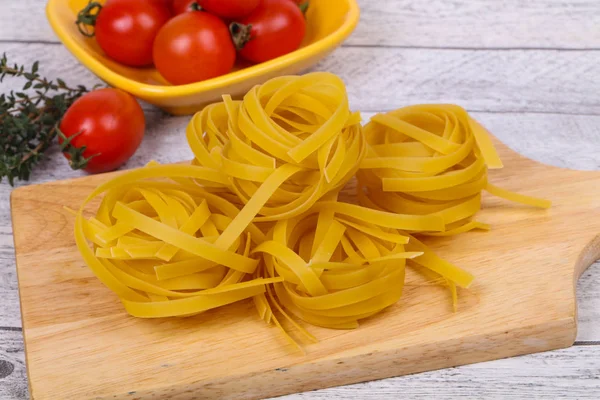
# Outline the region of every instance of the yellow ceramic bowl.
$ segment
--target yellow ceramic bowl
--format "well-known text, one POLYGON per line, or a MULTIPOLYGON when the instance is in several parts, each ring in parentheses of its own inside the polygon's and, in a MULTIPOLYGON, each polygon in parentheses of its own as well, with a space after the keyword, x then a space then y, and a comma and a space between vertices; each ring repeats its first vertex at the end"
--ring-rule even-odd
POLYGON ((87 38, 80 34, 75 23, 77 12, 87 4, 89 0, 49 0, 46 9, 48 19, 57 36, 75 57, 101 79, 113 86, 124 90, 173 114, 181 115, 193 113, 207 104, 220 100, 222 94, 230 94, 235 97, 241 96, 254 86, 276 76, 292 74, 296 74, 311 67, 341 44, 355 28, 359 18, 359 10, 355 0, 312 0, 307 15, 307 33, 302 47, 294 52, 270 61, 255 65, 244 65, 240 62, 231 73, 213 79, 186 85, 174 86, 165 81, 154 68, 133 68, 118 64, 105 56, 94 39, 87 38))

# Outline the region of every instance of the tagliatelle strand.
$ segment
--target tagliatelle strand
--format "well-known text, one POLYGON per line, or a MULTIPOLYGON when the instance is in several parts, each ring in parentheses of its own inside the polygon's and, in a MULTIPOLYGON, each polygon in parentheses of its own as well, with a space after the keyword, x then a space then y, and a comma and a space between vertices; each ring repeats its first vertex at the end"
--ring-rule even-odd
POLYGON ((187 130, 188 141, 196 157, 195 162, 208 168, 214 168, 229 177, 231 189, 248 208, 243 211, 244 217, 239 216, 242 225, 256 217, 256 221, 273 221, 298 215, 306 211, 327 193, 338 191, 351 179, 365 153, 365 143, 359 116, 350 111, 344 84, 337 76, 327 73, 312 73, 302 76, 279 77, 250 90, 241 102, 232 100, 224 95, 224 102, 210 107, 215 121, 211 122, 210 111, 205 110, 195 116, 187 130), (222 141, 210 129, 215 126, 222 126, 230 141, 222 141))
POLYGON ((213 187, 224 184, 222 176, 200 166, 150 166, 125 173, 99 186, 85 201, 76 215, 75 230, 76 244, 86 263, 102 282, 119 296, 130 315, 147 318, 191 315, 264 293, 266 285, 282 281, 282 278, 258 279, 240 282, 241 277, 250 277, 260 261, 249 257, 252 233, 257 240, 263 240, 263 234, 252 223, 240 230, 249 232, 247 236, 239 236, 227 246, 216 245, 218 235, 232 224, 232 217, 240 212, 236 206, 208 192, 205 188, 192 183, 178 183, 173 180, 184 177, 199 179, 213 187), (105 193, 104 198, 98 211, 105 223, 82 217, 85 206, 97 196, 105 193), (86 238, 95 243, 95 251, 89 248, 86 238), (216 236, 204 236, 202 232, 214 234, 216 236), (170 188, 161 192, 157 187, 170 188))
MULTIPOLYGON (((487 225, 472 220, 481 208, 481 192, 485 191, 510 200, 545 209, 551 205, 549 201, 515 193, 500 188, 488 183, 487 168, 502 168, 501 161, 486 130, 474 120, 459 105, 437 105, 414 105, 374 116, 365 128, 365 135, 368 145, 367 154, 357 174, 359 185, 358 199, 361 204, 368 207, 400 214, 441 217, 444 221, 446 232, 422 232, 426 235, 448 236, 465 232, 474 229, 488 229, 487 225)), ((406 229, 417 234, 418 230, 406 229)))
MULTIPOLYGON (((355 213, 337 213, 346 209, 333 206, 338 203, 330 196, 300 216, 278 221, 267 235, 270 239, 255 248, 254 252, 263 254, 265 266, 256 270, 255 277, 284 277, 284 282, 273 284, 276 296, 259 295, 259 299, 255 299, 260 316, 269 323, 274 314, 272 308, 281 312, 285 309, 284 318, 295 325, 294 317, 314 325, 337 329, 357 328, 360 320, 375 314, 397 302, 403 289, 406 260, 411 260, 446 278, 448 282, 463 287, 469 286, 473 279, 472 275, 443 260, 439 259, 421 243, 397 230, 374 224, 368 212, 363 216, 358 210, 373 211, 357 206, 355 213)), ((277 326, 284 329, 278 321, 277 326)))
MULTIPOLYGON (((392 262, 383 260, 375 262, 367 259, 360 266, 347 261, 347 256, 342 247, 340 239, 345 236, 356 246, 345 231, 355 228, 334 217, 329 226, 328 234, 322 235, 320 243, 310 244, 314 252, 305 255, 310 259, 304 259, 298 255, 301 244, 301 238, 316 237, 316 231, 320 229, 319 220, 323 213, 328 213, 327 208, 320 212, 314 209, 298 217, 278 221, 269 234, 273 239, 258 246, 253 252, 264 254, 265 266, 263 270, 256 270, 259 276, 272 277, 281 276, 286 277, 285 282, 273 284, 277 296, 267 300, 267 309, 271 303, 278 309, 282 307, 291 313, 286 318, 296 317, 304 321, 315 325, 338 328, 355 327, 359 319, 379 311, 394 303, 401 295, 404 273, 404 262, 406 258, 419 256, 420 252, 408 254, 405 259, 400 257, 392 262), (349 267, 339 269, 345 264, 349 267), (391 295, 385 296, 388 291, 391 295)), ((388 242, 388 247, 383 254, 377 255, 400 254, 403 250, 402 245, 388 242)), ((369 242, 382 240, 373 235, 369 242)), ((328 218, 323 218, 320 222, 328 222, 328 218)))

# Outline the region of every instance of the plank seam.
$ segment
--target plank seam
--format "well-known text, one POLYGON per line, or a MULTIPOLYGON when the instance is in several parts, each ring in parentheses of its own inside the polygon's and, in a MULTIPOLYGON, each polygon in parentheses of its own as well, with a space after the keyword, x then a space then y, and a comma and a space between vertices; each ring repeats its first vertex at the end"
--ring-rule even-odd
POLYGON ((7 331, 22 332, 22 328, 20 327, 0 327, 0 331, 7 331))
POLYGON ((359 44, 345 43, 340 47, 349 48, 377 48, 388 49, 392 48, 401 49, 412 49, 435 50, 447 50, 470 51, 578 51, 582 52, 591 51, 600 51, 600 47, 589 47, 585 48, 571 47, 537 47, 531 46, 529 47, 525 46, 503 47, 478 47, 456 46, 432 46, 410 45, 399 45, 377 44, 359 44))
MULTIPOLYGON (((572 346, 600 346, 600 341, 588 340, 585 340, 581 341, 575 341, 572 346)), ((0 327, 0 331, 7 331, 22 332, 22 328, 20 327, 0 327)))
MULTIPOLYGON (((477 47, 455 46, 430 46, 408 45, 365 44, 359 44, 345 43, 340 47, 347 48, 362 48, 403 49, 443 50, 464 51, 558 51, 577 52, 600 51, 600 47, 589 47, 585 48, 571 47, 529 47, 525 46, 521 47, 517 46, 513 47, 477 47)), ((62 43, 57 40, 42 40, 0 39, 0 44, 36 44, 61 45, 62 43)))
POLYGON ((600 341, 575 341, 573 345, 574 346, 600 346, 600 341))
MULTIPOLYGON (((524 115, 529 114, 552 115, 581 116, 585 116, 594 117, 600 116, 600 113, 576 113, 572 112, 556 111, 516 110, 483 110, 473 109, 467 108, 467 111, 471 113, 496 114, 513 114, 524 115)), ((368 113, 389 112, 395 109, 387 109, 367 110, 363 109, 360 113, 368 113)))
POLYGON ((29 40, 9 39, 0 39, 0 44, 35 44, 56 45, 61 45, 63 44, 59 41, 45 40, 29 40))

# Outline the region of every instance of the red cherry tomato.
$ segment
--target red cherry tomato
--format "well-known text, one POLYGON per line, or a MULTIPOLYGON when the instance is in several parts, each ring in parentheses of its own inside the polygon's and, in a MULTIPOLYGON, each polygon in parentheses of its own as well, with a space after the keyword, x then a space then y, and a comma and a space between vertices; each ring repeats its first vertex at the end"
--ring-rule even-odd
POLYGON ((235 62, 236 53, 226 24, 216 16, 200 11, 184 13, 173 18, 163 27, 157 36, 154 45, 153 57, 156 68, 163 77, 172 84, 179 85, 201 81, 228 73, 232 68, 235 62))
POLYGON ((160 5, 165 7, 169 10, 172 15, 174 15, 173 4, 173 0, 152 0, 158 2, 160 5))
POLYGON ((194 11, 194 5, 197 4, 197 0, 173 0, 172 2, 172 6, 171 6, 174 14, 177 15, 190 11, 194 11))
POLYGON ((290 0, 263 0, 257 9, 246 17, 232 24, 233 37, 241 56, 250 61, 258 63, 270 60, 296 50, 302 42, 306 31, 306 24, 304 16, 299 7, 290 0))
MULTIPOLYGON (((135 152, 144 137, 145 125, 145 119, 144 114, 140 106, 133 96, 119 89, 106 88, 93 91, 82 96, 71 105, 64 115, 60 125, 61 132, 68 138, 72 137, 70 144, 77 148, 86 147, 82 157, 87 158, 93 156, 87 163, 86 171, 92 173, 106 172, 116 169, 126 162, 135 152)), ((59 143, 63 144, 63 139, 59 136, 59 143)), ((64 153, 66 158, 70 159, 69 154, 64 153)))
POLYGON ((95 23, 95 37, 102 50, 111 58, 125 65, 137 67, 152 65, 152 48, 154 40, 159 30, 171 18, 171 12, 165 1, 129 0, 110 0, 98 12, 95 23))
POLYGON ((256 9, 260 2, 260 0, 196 0, 202 9, 220 17, 226 19, 235 19, 244 17, 250 14, 254 10, 256 9))
MULTIPOLYGON (((166 6, 169 9, 171 9, 171 5, 173 1, 174 0, 150 0, 159 4, 160 5, 166 6)), ((108 1, 113 1, 111 0, 110 0, 108 1)))

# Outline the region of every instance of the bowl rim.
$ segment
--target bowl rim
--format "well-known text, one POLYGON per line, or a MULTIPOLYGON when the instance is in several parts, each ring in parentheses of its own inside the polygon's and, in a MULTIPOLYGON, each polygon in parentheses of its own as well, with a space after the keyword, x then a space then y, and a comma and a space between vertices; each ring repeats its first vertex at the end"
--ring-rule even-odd
POLYGON ((325 37, 304 47, 280 57, 220 76, 203 81, 182 85, 156 85, 144 83, 128 78, 112 70, 93 57, 82 47, 76 41, 63 27, 55 11, 60 3, 67 0, 48 0, 46 7, 46 15, 50 25, 62 43, 80 62, 101 79, 111 85, 122 89, 140 97, 169 98, 173 96, 188 95, 213 90, 243 82, 244 80, 292 65, 299 61, 334 48, 352 33, 359 21, 360 11, 356 0, 344 0, 349 6, 345 21, 334 31, 325 37))

